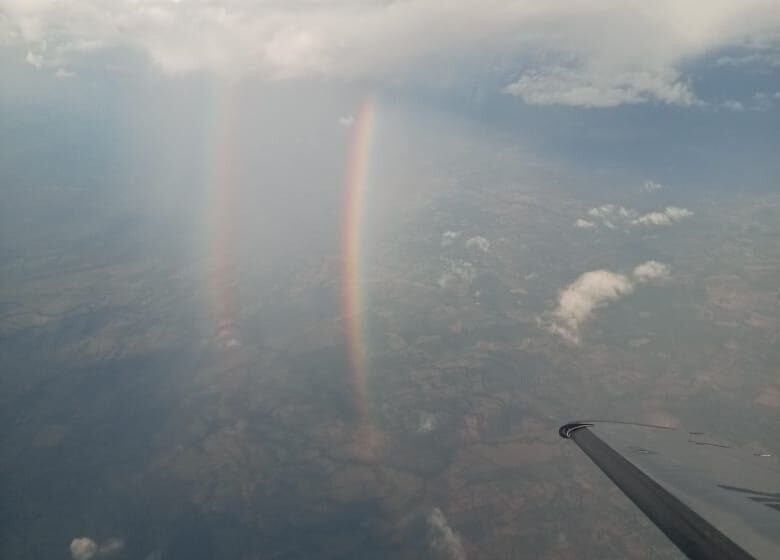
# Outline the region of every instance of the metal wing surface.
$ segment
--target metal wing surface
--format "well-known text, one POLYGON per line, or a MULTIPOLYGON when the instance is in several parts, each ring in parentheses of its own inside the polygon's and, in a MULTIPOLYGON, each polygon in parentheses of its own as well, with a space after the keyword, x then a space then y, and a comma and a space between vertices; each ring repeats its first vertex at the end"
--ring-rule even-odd
POLYGON ((719 442, 703 433, 649 425, 602 421, 585 421, 566 424, 558 430, 562 437, 573 440, 610 479, 690 558, 741 558, 780 559, 780 474, 776 469, 775 458, 768 453, 755 453, 719 442))

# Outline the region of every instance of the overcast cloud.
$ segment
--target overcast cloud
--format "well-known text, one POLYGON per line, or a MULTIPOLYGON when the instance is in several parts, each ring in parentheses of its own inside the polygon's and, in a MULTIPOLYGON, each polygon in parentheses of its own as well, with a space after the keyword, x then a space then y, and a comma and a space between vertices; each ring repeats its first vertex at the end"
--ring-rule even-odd
POLYGON ((501 90, 530 104, 605 107, 651 101, 682 106, 701 104, 689 76, 683 74, 682 63, 728 47, 741 46, 746 56, 760 51, 763 57, 752 59, 759 65, 777 50, 780 4, 770 0, 663 1, 644 3, 597 0, 588 2, 515 0, 485 0, 481 2, 453 2, 446 0, 410 0, 402 2, 339 0, 313 2, 300 0, 256 2, 241 0, 210 2, 69 0, 4 0, 0 20, 0 44, 21 46, 30 65, 65 76, 83 54, 110 48, 125 48, 143 54, 165 73, 176 74, 205 69, 225 76, 258 75, 270 80, 320 76, 341 80, 378 80, 394 84, 406 82, 440 83, 490 72, 501 90))

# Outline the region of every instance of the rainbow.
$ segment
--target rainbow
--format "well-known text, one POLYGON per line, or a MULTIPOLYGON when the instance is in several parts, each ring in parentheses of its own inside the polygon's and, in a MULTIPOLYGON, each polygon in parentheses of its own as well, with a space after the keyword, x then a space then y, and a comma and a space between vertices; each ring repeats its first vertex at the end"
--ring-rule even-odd
MULTIPOLYGON (((374 135, 376 104, 371 96, 363 101, 353 124, 345 178, 341 240, 342 269, 341 274, 342 315, 344 323, 350 380, 360 444, 368 454, 373 448, 373 428, 369 419, 369 406, 366 355, 367 351, 363 311, 365 307, 363 288, 364 234, 363 229, 372 140, 374 135)), ((224 348, 242 344, 233 320, 234 304, 230 296, 236 263, 231 248, 236 233, 231 225, 237 208, 236 176, 235 167, 236 130, 240 116, 240 94, 233 86, 215 91, 214 112, 211 118, 210 132, 218 144, 208 153, 207 221, 209 228, 208 276, 211 286, 211 318, 215 322, 217 339, 224 348)))
POLYGON ((369 158, 375 118, 375 101, 370 97, 363 102, 353 125, 353 133, 348 157, 344 200, 345 216, 342 234, 342 256, 343 260, 342 281, 342 296, 343 310, 346 332, 346 342, 353 395, 358 424, 360 428, 368 426, 367 372, 366 367, 366 350, 362 312, 364 303, 362 285, 363 239, 362 235, 366 189, 369 177, 369 158))
POLYGON ((239 344, 233 321, 233 303, 230 296, 235 274, 235 262, 231 249, 235 235, 233 228, 237 203, 235 167, 236 139, 240 115, 238 93, 235 86, 224 86, 213 93, 214 100, 209 130, 216 143, 208 148, 208 183, 207 222, 209 229, 208 275, 211 283, 211 308, 215 323, 217 340, 224 346, 229 347, 239 344))

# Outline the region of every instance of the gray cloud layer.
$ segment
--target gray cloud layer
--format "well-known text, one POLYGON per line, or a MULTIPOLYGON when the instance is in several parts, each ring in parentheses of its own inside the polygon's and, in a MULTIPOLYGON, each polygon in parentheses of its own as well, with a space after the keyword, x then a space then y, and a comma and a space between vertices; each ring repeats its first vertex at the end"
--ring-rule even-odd
POLYGON ((504 83, 504 91, 532 104, 601 107, 654 101, 685 106, 699 103, 687 77, 682 74, 681 63, 726 47, 741 45, 747 53, 777 49, 780 24, 780 4, 770 0, 729 1, 665 0, 649 3, 596 0, 588 2, 517 0, 484 0, 480 2, 452 2, 448 0, 408 0, 404 2, 342 0, 249 2, 245 0, 182 2, 167 0, 117 0, 109 3, 102 0, 4 0, 0 28, 0 44, 27 47, 27 60, 36 67, 68 76, 73 59, 101 49, 126 48, 145 54, 159 69, 172 74, 204 69, 229 76, 255 74, 272 80, 315 75, 349 80, 438 81, 489 72, 504 83))

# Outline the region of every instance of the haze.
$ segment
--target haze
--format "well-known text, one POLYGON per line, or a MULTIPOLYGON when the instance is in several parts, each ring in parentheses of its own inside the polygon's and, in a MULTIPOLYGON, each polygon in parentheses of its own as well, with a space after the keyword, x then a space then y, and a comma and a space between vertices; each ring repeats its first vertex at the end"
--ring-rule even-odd
POLYGON ((408 0, 404 1, 0 1, 0 529, 2 558, 142 559, 215 558, 677 558, 679 553, 590 462, 555 432, 564 421, 594 417, 705 429, 756 453, 778 455, 780 287, 780 6, 772 1, 569 2, 408 0))

